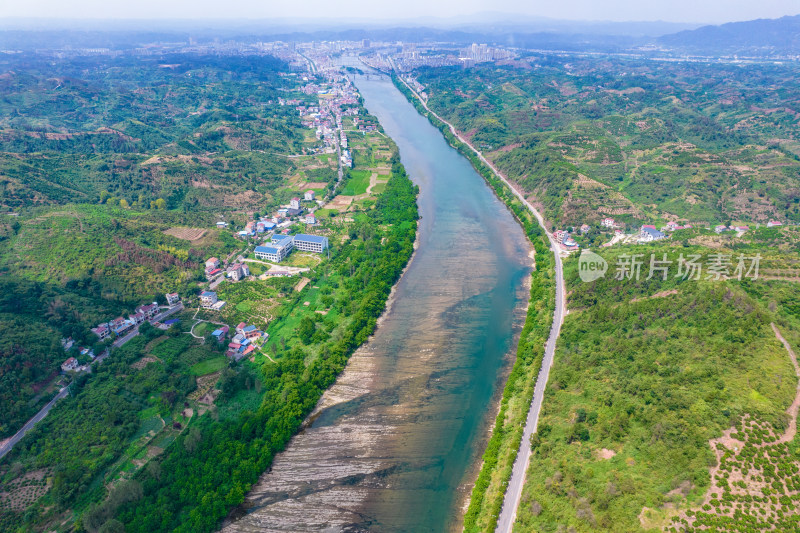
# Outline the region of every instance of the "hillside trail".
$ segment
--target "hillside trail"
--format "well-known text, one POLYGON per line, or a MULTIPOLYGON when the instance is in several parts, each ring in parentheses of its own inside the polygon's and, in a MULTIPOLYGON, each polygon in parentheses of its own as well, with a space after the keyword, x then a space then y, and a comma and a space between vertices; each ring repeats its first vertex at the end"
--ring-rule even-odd
MULTIPOLYGON (((775 443, 784 443, 792 441, 796 435, 798 410, 800 407, 800 381, 798 381, 797 392, 794 401, 786 411, 790 419, 789 426, 782 436, 775 443)), ((777 338, 784 346, 789 354, 791 360, 795 371, 795 375, 800 379, 800 367, 795 353, 790 345, 781 334, 775 324, 771 322, 771 326, 777 338)))

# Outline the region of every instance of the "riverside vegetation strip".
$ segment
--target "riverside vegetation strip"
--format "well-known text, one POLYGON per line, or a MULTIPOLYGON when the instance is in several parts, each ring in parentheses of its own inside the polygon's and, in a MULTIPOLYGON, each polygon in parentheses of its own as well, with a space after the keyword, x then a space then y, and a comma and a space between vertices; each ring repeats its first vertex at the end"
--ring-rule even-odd
POLYGON ((447 125, 427 111, 404 83, 395 77, 393 82, 422 115, 427 117, 442 133, 451 145, 467 158, 519 221, 534 247, 536 264, 531 276, 530 303, 517 349, 517 356, 504 388, 499 409, 490 439, 482 458, 482 465, 471 494, 470 502, 464 518, 464 531, 494 531, 503 504, 505 492, 518 451, 553 318, 555 298, 555 273, 549 239, 532 213, 473 151, 453 135, 447 125))
MULTIPOLYGON (((2 338, 3 362, 21 366, 32 357, 34 365, 27 373, 4 370, 0 395, 12 395, 39 381, 65 357, 57 339, 65 335, 91 343, 87 327, 125 310, 130 302, 177 289, 190 302, 202 277, 201 262, 210 255, 229 257, 247 247, 231 236, 258 209, 271 209, 306 188, 329 191, 335 181, 335 158, 313 153, 319 143, 302 130, 293 110, 279 109, 276 92, 312 103, 317 99, 299 92, 284 63, 267 58, 218 62, 214 57, 187 55, 176 68, 159 68, 162 59, 81 59, 53 66, 36 63, 31 76, 4 76, 11 101, 41 100, 39 120, 54 123, 44 129, 73 128, 74 136, 27 136, 20 118, 4 134, 20 152, 7 162, 14 194, 2 198, 20 212, 0 218, 0 256, 4 289, 0 304, 0 318, 12 331, 2 338), (145 132, 124 142, 93 145, 84 137, 111 117, 145 132), (67 196, 18 170, 21 160, 48 170, 50 178, 72 184, 73 193, 67 196), (68 70, 69 83, 54 95, 47 79, 51 68, 68 70), (265 143, 276 152, 309 151, 300 157, 276 159, 262 151, 267 145, 244 145, 242 139, 265 143), (86 103, 93 92, 108 96, 106 112, 86 103), (76 159, 82 161, 82 173, 58 172, 76 159), (35 340, 23 334, 33 323, 44 326, 35 340), (157 124, 164 136, 156 136, 141 124, 157 124), (226 231, 213 226, 220 216, 231 224, 226 231), (64 113, 53 112, 54 99, 64 113)), ((0 531, 65 530, 194 531, 212 531, 271 462, 345 364, 350 354, 372 333, 390 291, 413 252, 417 223, 416 188, 406 175, 391 141, 376 132, 357 136, 353 149, 355 166, 373 164, 382 167, 381 182, 343 214, 329 210, 314 229, 331 237, 330 253, 310 261, 309 282, 298 292, 296 279, 278 278, 224 283, 219 290, 231 304, 221 313, 186 309, 168 332, 142 326, 141 334, 115 351, 92 373, 74 380, 71 393, 0 462, 0 531), (271 332, 271 342, 251 359, 229 365, 205 323, 189 334, 197 318, 232 326, 244 319, 271 332)), ((15 413, 3 412, 3 433, 26 419, 25 400, 15 413)))
MULTIPOLYGON (((378 197, 374 208, 358 217, 343 245, 334 248, 330 261, 306 274, 313 282, 298 293, 287 287, 290 297, 278 310, 275 328, 287 321, 309 322, 311 331, 307 337, 287 339, 274 345, 275 364, 263 357, 224 370, 217 378, 220 395, 209 416, 187 416, 183 397, 195 387, 191 374, 216 370, 199 366, 218 357, 213 344, 209 348, 177 329, 177 337, 150 344, 147 336, 137 337, 98 368, 97 374, 78 382, 75 397, 65 401, 7 457, 12 464, 3 471, 5 481, 27 471, 35 472, 53 464, 52 453, 64 458, 55 467, 54 488, 22 516, 12 508, 0 508, 0 528, 14 532, 18 527, 37 528, 65 519, 65 510, 72 510, 82 527, 93 530, 107 523, 123 523, 128 531, 211 531, 232 507, 241 503, 246 492, 298 428, 320 396, 345 366, 349 355, 371 335, 391 289, 412 254, 416 231, 416 190, 395 155, 385 192, 378 197), (102 480, 113 473, 112 463, 137 441, 136 433, 151 418, 164 418, 172 432, 153 443, 141 442, 142 451, 133 450, 121 471, 129 473, 113 483, 108 498, 102 480), (95 444, 96 428, 106 420, 103 445, 95 444), (136 371, 129 366, 144 356, 155 359, 136 371), (146 469, 135 465, 144 458, 146 469), (328 309, 327 317, 315 312, 328 309), (312 299, 315 305, 302 305, 312 299)), ((191 314, 188 310, 181 320, 189 328, 191 314)), ((203 407, 192 401, 194 410, 203 407)))

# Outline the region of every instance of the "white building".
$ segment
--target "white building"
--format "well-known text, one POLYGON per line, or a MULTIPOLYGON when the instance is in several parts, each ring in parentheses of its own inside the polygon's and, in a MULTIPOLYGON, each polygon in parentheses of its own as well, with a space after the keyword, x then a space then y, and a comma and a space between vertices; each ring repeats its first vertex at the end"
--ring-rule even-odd
POLYGON ((274 235, 269 246, 257 246, 254 251, 255 257, 266 261, 275 262, 279 262, 286 258, 291 252, 294 247, 294 239, 292 236, 274 235))
POLYGON ((180 302, 180 298, 178 294, 179 293, 167 293, 166 296, 167 303, 169 306, 173 306, 179 303, 180 302))
POLYGON ((329 245, 327 237, 303 234, 298 234, 294 236, 294 245, 298 250, 307 251, 318 253, 322 253, 329 245))
POLYGON ((304 193, 304 200, 308 201, 312 201, 315 200, 315 193, 313 190, 309 190, 304 193))
POLYGON ((650 225, 646 225, 642 226, 639 239, 640 242, 650 242, 663 239, 667 236, 650 225))
POLYGON ((200 294, 201 304, 204 307, 212 307, 218 300, 216 292, 212 291, 205 291, 200 294))
POLYGON ((290 208, 293 209, 300 209, 300 199, 296 197, 291 199, 290 204, 290 208))

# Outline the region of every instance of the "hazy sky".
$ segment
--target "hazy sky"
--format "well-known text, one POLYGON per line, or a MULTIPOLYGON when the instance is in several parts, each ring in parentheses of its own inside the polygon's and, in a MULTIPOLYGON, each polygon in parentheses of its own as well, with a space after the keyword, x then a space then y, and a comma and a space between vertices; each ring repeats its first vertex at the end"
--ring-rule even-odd
POLYGON ((160 18, 251 18, 255 19, 295 17, 379 18, 384 19, 430 16, 437 17, 464 16, 487 11, 533 15, 560 19, 633 21, 658 20, 681 22, 710 22, 714 23, 761 18, 772 18, 800 13, 800 1, 795 0, 522 0, 243 0, 1 0, 0 5, 0 17, 127 18, 145 19, 160 18))

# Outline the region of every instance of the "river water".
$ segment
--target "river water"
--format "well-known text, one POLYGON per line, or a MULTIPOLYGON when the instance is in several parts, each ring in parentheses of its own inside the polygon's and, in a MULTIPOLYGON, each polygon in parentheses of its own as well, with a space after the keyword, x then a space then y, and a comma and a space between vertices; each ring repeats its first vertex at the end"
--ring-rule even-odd
POLYGON ((457 529, 497 408, 500 391, 512 363, 516 336, 524 320, 532 251, 519 225, 467 161, 448 145, 439 131, 417 112, 388 79, 372 76, 355 79, 369 111, 378 117, 387 134, 395 141, 408 174, 420 187, 419 206, 421 218, 417 253, 395 289, 394 297, 373 338, 352 356, 345 371, 325 394, 304 428, 251 490, 236 520, 225 527, 225 532, 278 531, 322 531, 437 532, 457 529))

